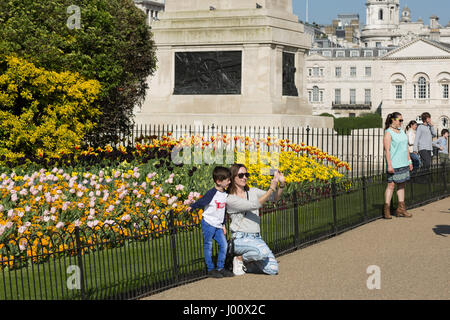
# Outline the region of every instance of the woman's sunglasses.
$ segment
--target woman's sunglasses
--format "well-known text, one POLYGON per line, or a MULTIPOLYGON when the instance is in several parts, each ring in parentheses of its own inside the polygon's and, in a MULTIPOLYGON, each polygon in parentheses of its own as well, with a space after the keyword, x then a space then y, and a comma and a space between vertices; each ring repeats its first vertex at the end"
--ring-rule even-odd
POLYGON ((395 120, 399 120, 401 122, 405 121, 402 119, 395 118, 395 120))
POLYGON ((248 178, 250 177, 250 174, 248 173, 241 173, 237 174, 237 175, 241 180, 244 176, 248 178))

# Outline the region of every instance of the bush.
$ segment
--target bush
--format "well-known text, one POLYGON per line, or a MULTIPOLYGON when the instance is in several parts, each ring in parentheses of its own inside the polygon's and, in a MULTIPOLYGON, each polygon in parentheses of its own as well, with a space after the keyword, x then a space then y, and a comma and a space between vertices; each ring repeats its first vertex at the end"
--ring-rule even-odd
POLYGON ((36 67, 57 72, 77 72, 86 79, 97 79, 102 86, 96 102, 103 115, 91 120, 97 126, 86 136, 93 145, 105 145, 116 141, 120 132, 127 134, 130 130, 133 123, 133 109, 144 101, 147 84, 147 77, 153 73, 156 67, 156 57, 152 35, 146 22, 146 14, 134 5, 133 0, 12 0, 0 2, 0 53, 7 55, 16 55, 34 63, 36 67), (69 28, 72 14, 67 11, 70 5, 76 5, 80 9, 79 16, 80 28, 69 28))
POLYGON ((327 113, 323 113, 318 116, 321 116, 330 117, 335 118, 335 116, 331 114, 327 113))
POLYGON ((350 117, 334 118, 334 127, 338 132, 340 134, 350 134, 353 129, 379 128, 382 128, 382 119, 380 115, 376 113, 366 113, 368 114, 363 114, 359 117, 350 117))
POLYGON ((73 148, 82 143, 85 133, 95 125, 91 119, 101 112, 92 106, 100 91, 100 83, 95 80, 84 80, 78 73, 64 72, 59 73, 48 71, 22 59, 10 56, 6 57, 0 56, 0 153, 0 163, 4 163, 22 158, 29 158, 47 156, 53 157, 72 152, 73 148))

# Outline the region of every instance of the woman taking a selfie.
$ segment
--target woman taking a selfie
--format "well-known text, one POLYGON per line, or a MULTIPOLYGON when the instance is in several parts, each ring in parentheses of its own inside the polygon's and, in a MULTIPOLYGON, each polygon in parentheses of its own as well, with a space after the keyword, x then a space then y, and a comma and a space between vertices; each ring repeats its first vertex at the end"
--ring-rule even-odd
POLYGON ((259 209, 266 201, 279 201, 285 185, 285 178, 281 172, 276 171, 267 191, 256 188, 248 188, 247 181, 249 174, 245 166, 241 164, 234 164, 230 167, 231 175, 231 183, 228 189, 227 207, 227 211, 231 219, 230 229, 234 245, 233 273, 240 276, 246 272, 251 273, 263 273, 273 275, 278 274, 278 264, 271 250, 261 237, 260 230, 259 209))

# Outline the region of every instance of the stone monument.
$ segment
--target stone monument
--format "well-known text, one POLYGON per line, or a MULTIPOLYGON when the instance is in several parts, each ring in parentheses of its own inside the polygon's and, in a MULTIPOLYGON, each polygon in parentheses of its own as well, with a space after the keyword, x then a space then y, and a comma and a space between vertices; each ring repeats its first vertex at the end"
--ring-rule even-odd
POLYGON ((149 88, 145 102, 135 113, 135 124, 161 124, 190 125, 200 122, 205 125, 242 126, 292 126, 333 127, 332 118, 312 116, 312 108, 304 97, 303 69, 305 52, 309 45, 302 25, 292 11, 292 0, 165 0, 165 11, 160 13, 159 20, 152 24, 158 62, 156 74, 149 78, 149 88))

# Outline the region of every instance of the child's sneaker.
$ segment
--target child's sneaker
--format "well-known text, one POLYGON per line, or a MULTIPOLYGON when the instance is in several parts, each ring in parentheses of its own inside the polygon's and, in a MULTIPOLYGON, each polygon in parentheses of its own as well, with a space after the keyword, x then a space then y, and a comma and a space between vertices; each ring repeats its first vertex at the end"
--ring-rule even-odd
POLYGON ((234 275, 234 273, 224 268, 225 269, 218 270, 223 276, 224 277, 233 277, 234 275))
POLYGON ((245 274, 244 268, 245 268, 242 260, 237 259, 237 257, 234 257, 233 262, 233 271, 234 275, 238 276, 241 275, 245 274))
POLYGON ((222 273, 215 269, 214 269, 210 271, 208 271, 208 274, 207 272, 208 277, 213 278, 223 278, 223 277, 222 273))

